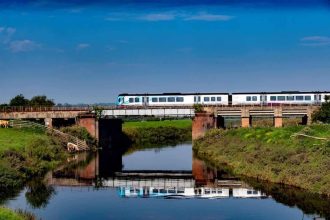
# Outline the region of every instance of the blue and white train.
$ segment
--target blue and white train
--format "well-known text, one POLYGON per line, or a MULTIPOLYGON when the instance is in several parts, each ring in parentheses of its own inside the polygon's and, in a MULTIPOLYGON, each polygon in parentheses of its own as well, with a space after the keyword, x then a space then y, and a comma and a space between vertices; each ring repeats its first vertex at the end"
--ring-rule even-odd
POLYGON ((320 104, 326 101, 326 96, 330 96, 330 92, 310 92, 288 91, 281 92, 272 92, 250 93, 231 93, 233 94, 225 93, 172 93, 150 94, 122 94, 118 95, 116 104, 119 106, 169 106, 191 106, 195 104, 227 106, 234 105, 284 105, 305 105, 320 104))

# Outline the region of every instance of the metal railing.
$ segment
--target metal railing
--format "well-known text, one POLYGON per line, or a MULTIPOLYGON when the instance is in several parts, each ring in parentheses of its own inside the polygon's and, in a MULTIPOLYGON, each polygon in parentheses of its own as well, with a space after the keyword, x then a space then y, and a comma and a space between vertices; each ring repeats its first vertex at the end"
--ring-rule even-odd
MULTIPOLYGON (((10 113, 11 112, 46 112, 55 111, 53 112, 60 111, 81 111, 90 112, 95 109, 91 106, 84 106, 64 107, 58 106, 50 107, 46 107, 38 106, 40 107, 24 106, 6 106, 4 107, 0 107, 0 112, 10 113)), ((276 107, 300 107, 315 106, 319 106, 323 103, 316 102, 311 104, 293 104, 277 103, 255 104, 246 104, 242 103, 232 104, 218 104, 210 105, 202 104, 201 106, 205 108, 210 107, 224 108, 237 107, 271 107, 269 108, 276 107)), ((136 109, 190 109, 194 107, 191 105, 181 105, 161 106, 139 105, 132 106, 96 106, 100 109, 105 110, 115 110, 136 109)))
POLYGON ((40 112, 59 111, 90 111, 94 108, 90 107, 40 107, 22 106, 5 106, 7 107, 2 107, 0 108, 0 112, 40 112))

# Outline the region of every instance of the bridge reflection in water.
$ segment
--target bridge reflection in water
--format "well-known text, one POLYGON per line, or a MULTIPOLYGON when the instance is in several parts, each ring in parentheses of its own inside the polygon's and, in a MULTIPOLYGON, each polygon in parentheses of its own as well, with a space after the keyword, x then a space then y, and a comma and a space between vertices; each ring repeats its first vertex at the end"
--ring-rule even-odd
POLYGON ((47 181, 48 185, 59 186, 68 186, 75 187, 79 186, 102 187, 108 187, 117 188, 121 197, 154 197, 177 198, 227 198, 231 197, 250 198, 266 198, 265 194, 258 191, 238 179, 223 172, 207 167, 203 161, 193 158, 192 163, 192 170, 123 170, 122 159, 122 153, 111 150, 103 150, 94 154, 87 153, 75 155, 68 159, 68 165, 57 170, 47 176, 47 181))

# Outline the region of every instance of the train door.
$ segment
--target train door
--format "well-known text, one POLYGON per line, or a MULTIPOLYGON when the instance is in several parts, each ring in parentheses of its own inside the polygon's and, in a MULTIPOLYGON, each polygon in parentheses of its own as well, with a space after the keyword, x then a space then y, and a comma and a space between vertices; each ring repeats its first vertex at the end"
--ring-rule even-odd
POLYGON ((318 104, 320 104, 322 101, 322 95, 317 94, 315 95, 314 96, 314 102, 318 104))
POLYGON ((141 98, 143 99, 142 100, 143 106, 148 106, 149 104, 149 97, 145 96, 141 98))
POLYGON ((260 99, 261 105, 267 105, 267 95, 263 94, 261 96, 260 94, 260 99))
POLYGON ((201 96, 197 95, 199 96, 194 96, 194 102, 197 103, 201 103, 201 96))

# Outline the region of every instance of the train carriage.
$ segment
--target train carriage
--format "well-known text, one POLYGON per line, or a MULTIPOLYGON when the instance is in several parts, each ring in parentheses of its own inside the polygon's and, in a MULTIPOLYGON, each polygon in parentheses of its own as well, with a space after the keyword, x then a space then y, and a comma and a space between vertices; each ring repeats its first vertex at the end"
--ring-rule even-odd
POLYGON ((193 106, 194 104, 198 104, 214 106, 247 105, 311 105, 320 104, 326 101, 326 96, 330 96, 330 92, 310 92, 288 91, 283 91, 281 92, 270 92, 248 93, 231 93, 233 94, 225 93, 170 93, 148 94, 120 94, 117 99, 117 106, 149 106, 154 107, 189 106, 193 106))
POLYGON ((191 106, 195 104, 210 105, 228 105, 228 99, 229 93, 163 93, 161 94, 120 94, 117 99, 117 105, 120 106, 191 106))

